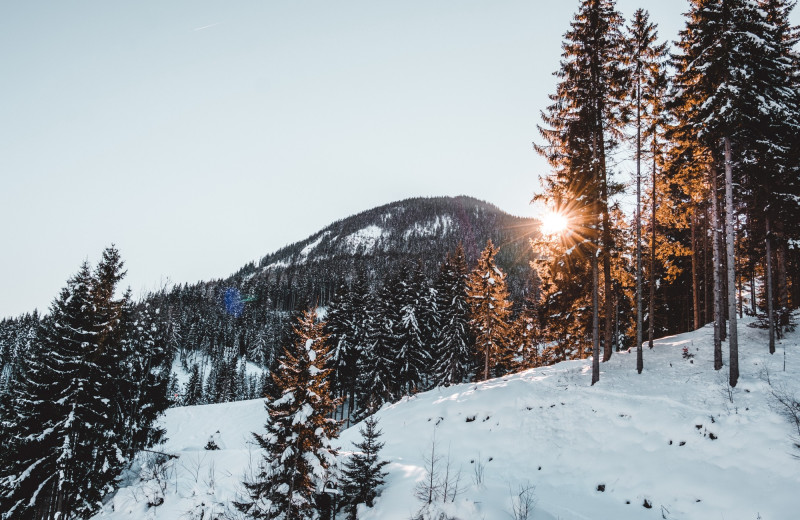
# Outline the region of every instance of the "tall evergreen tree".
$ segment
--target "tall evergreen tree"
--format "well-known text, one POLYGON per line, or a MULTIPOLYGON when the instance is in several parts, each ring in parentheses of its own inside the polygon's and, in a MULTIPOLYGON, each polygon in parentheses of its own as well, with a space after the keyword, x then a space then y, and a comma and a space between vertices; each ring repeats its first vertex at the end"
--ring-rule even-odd
POLYGON ((593 383, 599 379, 600 331, 600 285, 599 261, 603 261, 604 309, 604 359, 611 357, 612 341, 613 298, 611 279, 611 264, 614 247, 609 199, 619 187, 612 182, 607 165, 607 154, 617 143, 616 136, 620 123, 619 107, 624 91, 626 75, 621 63, 622 36, 621 31, 622 19, 611 0, 583 0, 565 37, 561 67, 555 74, 560 80, 555 94, 550 96, 554 103, 541 115, 547 127, 538 128, 548 144, 536 147, 537 151, 548 159, 554 171, 545 181, 546 192, 542 197, 563 212, 569 212, 571 224, 575 229, 579 257, 588 260, 591 268, 592 347, 594 356, 592 376, 593 383))
MULTIPOLYGON (((368 405, 379 407, 383 404, 392 400, 396 397, 396 389, 398 385, 396 381, 395 367, 396 323, 400 320, 394 303, 392 284, 386 283, 379 291, 373 308, 364 315, 368 328, 367 345, 358 361, 359 373, 363 375, 359 382, 358 395, 358 407, 360 412, 365 412, 368 405)), ((357 413, 355 419, 361 418, 362 413, 357 413)))
POLYGON ((438 331, 435 337, 435 364, 433 370, 433 385, 438 386, 447 386, 464 382, 471 371, 473 364, 472 356, 473 342, 469 322, 469 307, 467 303, 467 280, 469 273, 463 248, 460 243, 456 250, 446 258, 441 267, 436 286, 437 309, 440 319, 438 331))
POLYGON ((636 207, 634 219, 636 234, 635 244, 636 264, 636 334, 637 372, 641 374, 643 367, 642 345, 643 339, 643 297, 642 240, 641 236, 642 226, 641 196, 642 178, 643 132, 646 121, 655 119, 659 116, 654 113, 657 107, 662 65, 666 50, 666 43, 658 44, 656 26, 649 21, 649 14, 644 9, 638 9, 628 27, 625 42, 625 54, 630 63, 629 70, 631 82, 630 107, 634 115, 636 134, 636 207))
POLYGON ((477 356, 480 361, 480 374, 484 380, 488 379, 498 365, 508 368, 511 357, 509 341, 509 328, 510 306, 504 275, 494 262, 498 250, 489 240, 467 282, 467 300, 470 307, 470 324, 476 340, 475 346, 477 356))
MULTIPOLYGON (((25 375, 6 402, 15 419, 3 425, 4 431, 9 434, 14 453, 0 469, 0 507, 4 519, 25 519, 88 518, 98 509, 104 496, 113 490, 118 475, 134 451, 148 446, 159 438, 159 430, 153 428, 153 421, 163 408, 156 399, 152 408, 130 409, 128 400, 137 386, 135 379, 139 374, 130 362, 131 346, 141 343, 133 328, 128 328, 126 310, 130 297, 114 298, 116 287, 124 274, 118 253, 114 247, 104 250, 103 257, 93 274, 86 262, 53 302, 50 314, 43 323, 41 336, 25 359, 21 370, 25 375)), ((164 389, 157 388, 163 402, 164 389)))
MULTIPOLYGON (((739 376, 736 298, 736 265, 734 253, 736 238, 734 223, 742 196, 739 187, 747 185, 745 172, 749 164, 765 163, 766 153, 779 157, 786 148, 781 146, 781 139, 764 129, 771 126, 764 121, 795 120, 797 110, 791 105, 796 96, 787 87, 791 86, 789 58, 766 13, 757 2, 746 0, 694 0, 690 4, 686 29, 681 32, 678 52, 673 59, 677 72, 676 81, 679 87, 676 99, 681 124, 695 130, 698 139, 709 152, 711 186, 717 186, 719 170, 724 173, 724 212, 718 211, 716 204, 712 204, 713 215, 725 215, 715 219, 714 229, 720 228, 724 219, 724 236, 715 250, 716 292, 721 292, 721 286, 727 283, 727 300, 728 338, 730 354, 729 384, 735 386, 739 376), (723 281, 723 268, 727 275, 723 281)), ((722 317, 721 298, 717 297, 717 315, 722 317)), ((714 189, 714 201, 718 192, 714 189)))
POLYGON ((391 295, 392 299, 391 305, 397 309, 398 318, 395 324, 395 360, 396 392, 400 395, 408 395, 423 387, 430 364, 430 357, 428 331, 428 288, 426 279, 419 268, 413 269, 404 265, 393 282, 391 295))
POLYGON ((336 463, 336 450, 330 442, 336 435, 337 421, 329 418, 337 405, 330 395, 328 379, 331 370, 326 367, 329 352, 322 324, 317 321, 315 312, 307 310, 299 320, 294 329, 295 338, 292 346, 286 349, 278 371, 273 376, 281 395, 266 405, 269 416, 265 434, 253 433, 255 440, 265 452, 260 471, 253 482, 245 482, 251 501, 237 504, 238 508, 253 518, 283 520, 315 519, 315 501, 318 494, 323 492, 330 467, 336 463))

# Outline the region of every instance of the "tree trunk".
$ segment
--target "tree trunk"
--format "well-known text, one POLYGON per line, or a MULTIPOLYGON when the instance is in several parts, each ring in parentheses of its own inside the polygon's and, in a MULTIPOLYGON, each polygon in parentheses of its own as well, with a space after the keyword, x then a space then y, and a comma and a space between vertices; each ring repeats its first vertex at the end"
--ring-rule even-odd
POLYGON ((703 241, 704 271, 703 269, 704 288, 704 323, 709 323, 713 318, 713 292, 712 288, 713 274, 713 253, 711 260, 709 257, 709 247, 708 238, 709 225, 708 208, 704 207, 704 214, 703 241))
POLYGON ((701 325, 700 321, 699 292, 698 267, 697 236, 697 207, 692 208, 691 225, 692 264, 692 288, 693 308, 694 330, 699 329, 701 325))
POLYGON ((731 387, 735 387, 738 381, 739 374, 738 351, 738 321, 737 317, 736 296, 735 234, 734 225, 733 188, 730 141, 727 135, 724 139, 725 157, 725 174, 726 234, 728 297, 729 350, 730 354, 729 366, 730 370, 729 381, 731 387))
POLYGON ((599 357, 600 355, 599 342, 599 272, 597 251, 592 251, 591 268, 592 266, 592 309, 593 307, 592 324, 593 358, 592 363, 592 380, 591 384, 593 385, 599 381, 599 357))
POLYGON ((755 316, 757 311, 756 306, 755 280, 756 274, 754 265, 751 265, 750 272, 750 305, 751 315, 755 316))
POLYGON ((637 358, 636 365, 637 373, 641 374, 643 367, 643 355, 642 351, 643 333, 642 329, 643 325, 642 312, 643 308, 642 301, 642 265, 641 242, 641 88, 637 82, 637 139, 636 162, 636 208, 635 212, 636 226, 636 340, 637 358))
POLYGON ((770 354, 775 354, 775 327, 773 299, 772 254, 770 220, 770 216, 766 215, 766 236, 765 240, 766 254, 766 266, 765 270, 766 286, 766 303, 769 332, 769 350, 770 354))
POLYGON ((599 153, 601 158, 601 185, 603 230, 602 233, 604 296, 604 341, 603 345, 604 349, 603 362, 607 361, 611 358, 613 350, 612 340, 613 322, 613 300, 611 278, 611 253, 612 249, 611 228, 610 218, 608 206, 608 186, 606 170, 606 165, 604 145, 604 140, 601 132, 599 153))
POLYGON ((717 197, 717 174, 716 169, 712 163, 710 170, 712 185, 711 203, 712 209, 712 236, 713 258, 714 298, 713 310, 714 324, 714 369, 719 371, 722 367, 721 332, 720 324, 722 317, 721 306, 722 286, 720 266, 719 221, 717 197))
POLYGON ((648 340, 649 348, 653 350, 654 342, 655 300, 655 267, 656 245, 656 203, 657 199, 656 180, 657 158, 657 141, 654 134, 653 141, 653 157, 651 183, 651 242, 650 261, 649 284, 649 299, 648 322, 648 340))
POLYGON ((778 315, 777 329, 776 330, 778 339, 782 339, 784 331, 789 324, 789 295, 786 264, 787 252, 787 243, 785 239, 783 229, 784 225, 782 220, 778 219, 775 223, 775 231, 777 239, 776 250, 776 271, 778 315))

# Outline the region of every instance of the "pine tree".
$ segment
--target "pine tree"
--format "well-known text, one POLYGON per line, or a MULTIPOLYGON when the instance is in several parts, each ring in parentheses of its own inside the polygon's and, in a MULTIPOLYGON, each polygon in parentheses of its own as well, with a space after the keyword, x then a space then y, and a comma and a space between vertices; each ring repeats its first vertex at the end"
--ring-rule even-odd
MULTIPOLYGON (((721 339, 724 316, 721 294, 723 283, 727 282, 729 365, 729 384, 735 387, 739 376, 736 298, 736 267, 734 248, 737 240, 734 225, 742 197, 740 191, 734 192, 734 188, 747 185, 745 172, 749 165, 769 162, 773 155, 778 158, 788 148, 781 146, 781 140, 768 131, 770 121, 786 120, 795 121, 797 110, 791 105, 797 94, 791 93, 790 59, 764 9, 750 0, 693 0, 690 5, 686 29, 681 32, 679 51, 673 58, 679 88, 675 103, 681 124, 692 129, 702 145, 708 152, 709 174, 713 197, 714 230, 724 227, 724 237, 715 236, 715 309, 719 324, 717 348, 721 339), (724 212, 717 209, 718 175, 720 169, 724 174, 724 212), (728 275, 723 282, 723 268, 728 275)), ((715 355, 715 368, 721 368, 721 355, 715 355)))
MULTIPOLYGON (((14 452, 0 469, 0 504, 4 518, 86 518, 95 512, 106 495, 113 490, 120 472, 136 450, 147 447, 160 438, 162 432, 153 426, 156 417, 166 407, 164 385, 149 385, 153 380, 143 376, 131 359, 134 349, 147 343, 128 322, 129 294, 115 300, 116 286, 124 274, 118 253, 114 247, 105 250, 101 261, 93 274, 86 262, 53 302, 50 314, 42 324, 42 331, 20 369, 25 376, 14 386, 13 394, 3 403, 16 419, 2 423, 14 452), (153 400, 132 408, 131 400, 137 396, 149 399, 148 387, 157 393, 153 400)), ((156 369, 149 376, 160 377, 156 369)))
POLYGON ((315 497, 324 490, 330 467, 336 463, 336 450, 330 442, 336 435, 338 422, 327 417, 335 411, 336 403, 330 398, 328 378, 330 371, 326 366, 329 352, 322 324, 317 321, 314 311, 307 311, 299 320, 294 329, 295 338, 292 347, 285 349, 279 370, 273 377, 281 395, 266 405, 269 416, 265 434, 253 433, 255 440, 265 452, 260 471, 253 482, 245 482, 251 501, 237 504, 238 508, 252 518, 284 520, 315 519, 315 497))
POLYGON ((467 280, 469 272, 463 248, 460 243, 458 247, 442 264, 436 286, 437 309, 440 319, 438 331, 435 337, 435 364, 433 370, 433 385, 438 386, 448 386, 466 381, 473 365, 472 358, 473 341, 469 324, 469 308, 467 302, 467 280))
POLYGON ((126 407, 118 428, 123 435, 123 452, 127 460, 132 460, 136 452, 159 443, 164 438, 165 430, 155 425, 157 419, 170 405, 168 386, 170 384, 171 358, 167 348, 167 339, 158 318, 159 309, 152 309, 149 303, 144 303, 137 310, 128 304, 124 310, 127 328, 125 341, 126 359, 122 367, 124 371, 119 380, 121 388, 119 404, 126 407))
POLYGON ((510 308, 504 275, 494 262, 497 251, 490 239, 475 268, 470 274, 467 284, 467 300, 470 307, 470 324, 476 340, 475 349, 482 368, 480 372, 484 381, 489 378, 499 365, 509 369, 511 355, 509 341, 509 326, 510 308))
POLYGON ((513 322, 511 334, 514 358, 512 365, 515 371, 524 370, 541 366, 543 362, 539 349, 541 341, 541 334, 539 325, 538 310, 535 302, 531 299, 526 299, 517 319, 513 322))
POLYGON ((86 379, 82 359, 86 348, 94 337, 90 320, 92 276, 88 264, 84 263, 78 273, 70 280, 52 305, 50 315, 44 324, 43 340, 23 362, 19 384, 14 387, 10 403, 15 423, 7 425, 7 431, 12 432, 10 446, 16 454, 0 472, 0 508, 4 519, 51 517, 57 515, 71 516, 88 506, 80 494, 91 459, 85 460, 89 430, 83 420, 84 388, 92 383, 86 379))
POLYGON ((359 429, 363 441, 353 444, 358 451, 353 453, 346 461, 343 468, 340 488, 348 510, 348 519, 353 520, 357 519, 357 508, 359 504, 364 504, 368 507, 373 507, 375 498, 379 495, 378 488, 385 483, 384 478, 388 473, 381 470, 389 462, 379 460, 379 453, 385 443, 377 442, 382 433, 377 427, 379 421, 372 415, 367 418, 359 429))
POLYGON ((359 412, 354 419, 359 420, 369 404, 378 408, 383 404, 392 400, 396 397, 396 389, 398 385, 396 381, 395 368, 396 323, 399 321, 396 307, 393 304, 392 286, 387 282, 379 291, 375 303, 369 311, 365 312, 364 317, 367 328, 367 344, 358 362, 358 372, 364 376, 359 380, 358 390, 358 404, 359 412))
POLYGON ((184 399, 183 401, 186 406, 193 406, 201 403, 202 399, 203 383, 201 378, 199 365, 195 363, 192 367, 190 377, 184 390, 184 399))
MULTIPOLYGON (((583 0, 562 45, 564 51, 560 70, 555 73, 560 79, 556 93, 550 96, 554 103, 541 115, 547 127, 538 128, 548 144, 535 147, 539 153, 546 157, 554 171, 544 182, 546 191, 541 198, 569 217, 575 244, 567 250, 578 258, 589 261, 591 273, 591 328, 593 359, 592 382, 599 381, 600 327, 599 261, 603 262, 604 306, 604 360, 609 359, 612 351, 613 298, 611 278, 611 260, 615 246, 612 239, 610 198, 618 188, 610 179, 606 157, 617 143, 613 137, 620 125, 619 107, 624 91, 626 75, 621 65, 622 36, 620 31, 622 19, 611 0, 583 0)), ((567 264, 577 261, 551 257, 550 261, 567 264)))
POLYGON ((409 395, 422 388, 430 363, 429 343, 426 339, 428 330, 427 321, 427 281, 419 268, 413 269, 403 265, 391 288, 392 306, 397 309, 398 317, 394 324, 395 331, 394 338, 396 342, 394 359, 397 395, 409 395))
POLYGON ((658 44, 656 26, 649 21, 649 14, 644 9, 637 9, 631 24, 627 29, 627 37, 625 41, 625 53, 630 63, 629 72, 632 85, 630 102, 635 113, 636 139, 636 209, 634 218, 636 234, 635 246, 636 264, 636 332, 637 372, 641 374, 643 367, 642 343, 643 341, 642 246, 641 234, 642 226, 641 200, 643 139, 643 128, 646 121, 656 119, 659 115, 655 113, 663 60, 666 53, 666 43, 658 44))

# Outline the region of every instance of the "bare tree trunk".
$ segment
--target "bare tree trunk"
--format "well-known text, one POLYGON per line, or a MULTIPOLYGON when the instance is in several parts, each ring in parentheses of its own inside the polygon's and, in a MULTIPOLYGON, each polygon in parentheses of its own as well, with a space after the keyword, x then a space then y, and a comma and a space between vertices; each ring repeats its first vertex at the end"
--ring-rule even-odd
POLYGON ((757 311, 756 306, 755 278, 756 276, 755 268, 752 261, 751 263, 750 272, 750 302, 751 312, 754 317, 757 311))
POLYGON ((704 323, 709 323, 713 318, 713 292, 712 288, 713 274, 713 252, 711 260, 709 257, 709 249, 708 232, 710 228, 709 224, 708 209, 706 206, 704 212, 703 243, 704 267, 703 275, 704 281, 704 323))
POLYGON ((738 325, 736 299, 736 275, 735 252, 735 242, 736 236, 734 228, 733 187, 730 140, 726 136, 724 140, 725 156, 725 172, 726 180, 725 184, 726 226, 728 301, 729 344, 730 358, 729 366, 730 370, 729 382, 731 387, 735 387, 738 381, 739 374, 738 351, 738 325))
POLYGON ((592 309, 593 307, 592 324, 593 358, 592 363, 592 386, 599 381, 599 358, 600 354, 599 343, 599 272, 597 251, 593 251, 591 260, 592 274, 592 309))
POLYGON ((719 221, 717 197, 717 174, 716 169, 712 163, 710 171, 712 183, 712 194, 711 198, 712 212, 712 237, 713 257, 714 297, 713 313, 714 317, 714 369, 719 371, 722 367, 721 328, 720 324, 722 317, 721 306, 722 286, 720 266, 719 221))
POLYGON ((489 373, 489 350, 490 346, 487 345, 486 350, 485 358, 484 377, 484 381, 489 379, 488 375, 489 373))
POLYGON ((766 236, 765 240, 766 252, 766 267, 765 271, 766 283, 766 297, 769 332, 769 350, 770 354, 775 354, 775 326, 773 301, 773 287, 772 264, 771 230, 770 227, 770 217, 767 213, 766 220, 766 236))
POLYGON ((612 340, 613 322, 613 299, 611 279, 611 252, 612 248, 611 227, 608 205, 608 184, 606 176, 604 141, 601 135, 601 146, 599 150, 601 158, 602 178, 601 183, 603 231, 602 230, 603 258, 604 302, 604 346, 603 362, 607 361, 611 358, 613 350, 612 340))
POLYGON ((777 239, 776 250, 776 271, 778 315, 777 329, 776 330, 778 339, 782 339, 784 331, 789 324, 789 296, 786 264, 787 250, 787 243, 784 236, 783 221, 779 219, 775 222, 775 230, 777 239))
POLYGON ((636 162, 636 209, 635 214, 636 226, 636 325, 637 373, 641 374, 643 367, 643 355, 642 351, 643 333, 642 329, 643 325, 642 312, 643 308, 642 301, 642 265, 641 242, 641 88, 637 80, 637 139, 636 162))
POLYGON ((656 245, 656 203, 657 199, 656 180, 657 158, 657 141, 655 135, 653 137, 653 159, 651 177, 651 242, 650 261, 649 284, 649 299, 648 322, 648 340, 649 348, 652 349, 654 344, 655 298, 655 267, 656 245))
POLYGON ((699 295, 698 264, 697 241, 697 207, 692 208, 691 225, 692 262, 692 289, 693 307, 694 329, 699 329, 701 325, 700 320, 699 295))

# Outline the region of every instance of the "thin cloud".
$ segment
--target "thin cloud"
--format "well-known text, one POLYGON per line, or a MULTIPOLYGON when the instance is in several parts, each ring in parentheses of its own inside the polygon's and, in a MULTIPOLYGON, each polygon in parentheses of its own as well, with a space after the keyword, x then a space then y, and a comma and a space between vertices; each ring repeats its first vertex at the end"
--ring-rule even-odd
POLYGON ((199 31, 210 28, 215 26, 220 25, 219 21, 218 23, 216 23, 200 27, 195 28, 192 30, 196 31, 199 31))

